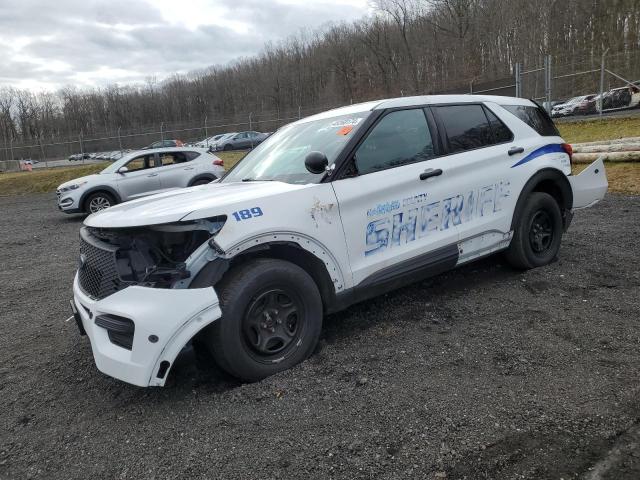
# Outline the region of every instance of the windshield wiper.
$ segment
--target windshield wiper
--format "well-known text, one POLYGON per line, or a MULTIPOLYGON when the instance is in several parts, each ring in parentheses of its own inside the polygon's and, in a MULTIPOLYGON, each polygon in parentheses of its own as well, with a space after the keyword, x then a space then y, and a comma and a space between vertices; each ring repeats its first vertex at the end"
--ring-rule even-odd
POLYGON ((273 179, 258 179, 248 178, 244 178, 240 181, 245 182, 263 181, 276 181, 273 179))

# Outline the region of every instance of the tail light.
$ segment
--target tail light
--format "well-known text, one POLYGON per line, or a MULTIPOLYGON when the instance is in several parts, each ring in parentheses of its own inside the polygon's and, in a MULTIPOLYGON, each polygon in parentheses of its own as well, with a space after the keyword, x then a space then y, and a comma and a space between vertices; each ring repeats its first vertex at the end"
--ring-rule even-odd
POLYGON ((213 165, 216 166, 224 166, 224 163, 222 159, 216 158, 217 159, 213 160, 213 165))
POLYGON ((565 152, 569 156, 570 164, 572 163, 572 159, 573 151, 572 145, 567 143, 563 143, 561 146, 565 152))

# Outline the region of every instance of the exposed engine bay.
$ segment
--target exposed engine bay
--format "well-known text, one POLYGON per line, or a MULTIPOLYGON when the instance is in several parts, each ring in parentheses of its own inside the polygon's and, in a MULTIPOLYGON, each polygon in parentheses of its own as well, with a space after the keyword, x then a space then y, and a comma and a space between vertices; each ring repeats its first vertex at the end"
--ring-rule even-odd
POLYGON ((170 288, 176 281, 188 278, 192 275, 186 265, 186 261, 193 252, 218 232, 224 224, 226 217, 191 222, 159 225, 135 228, 106 229, 86 227, 92 237, 115 250, 116 269, 121 280, 126 283, 157 288, 170 288))

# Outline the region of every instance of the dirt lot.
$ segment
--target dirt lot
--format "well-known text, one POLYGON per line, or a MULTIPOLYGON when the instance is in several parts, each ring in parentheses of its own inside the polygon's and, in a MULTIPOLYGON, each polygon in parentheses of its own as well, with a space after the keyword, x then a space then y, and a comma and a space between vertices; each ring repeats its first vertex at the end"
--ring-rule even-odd
POLYGON ((94 366, 87 339, 79 336, 74 323, 65 323, 77 253, 77 233, 82 220, 57 213, 53 193, 0 198, 0 402, 0 479, 105 478, 313 478, 622 479, 640 479, 640 197, 610 195, 602 204, 578 214, 563 244, 560 260, 549 267, 523 273, 513 271, 494 257, 355 307, 326 319, 322 341, 315 355, 301 366, 256 384, 241 385, 186 353, 173 371, 168 388, 141 390, 101 375, 94 366))

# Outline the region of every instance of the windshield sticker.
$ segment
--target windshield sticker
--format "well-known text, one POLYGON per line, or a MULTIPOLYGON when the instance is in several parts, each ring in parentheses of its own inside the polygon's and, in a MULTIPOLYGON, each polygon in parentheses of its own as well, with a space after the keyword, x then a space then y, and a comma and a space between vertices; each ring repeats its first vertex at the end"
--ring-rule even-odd
POLYGON ((345 133, 342 133, 342 135, 346 135, 356 126, 364 119, 357 117, 352 118, 347 118, 333 121, 328 125, 323 127, 318 130, 320 132, 326 131, 332 129, 342 129, 346 127, 351 127, 351 129, 345 133))
POLYGON ((343 135, 342 136, 348 135, 353 129, 353 126, 345 126, 341 128, 337 131, 338 136, 339 135, 343 135))

